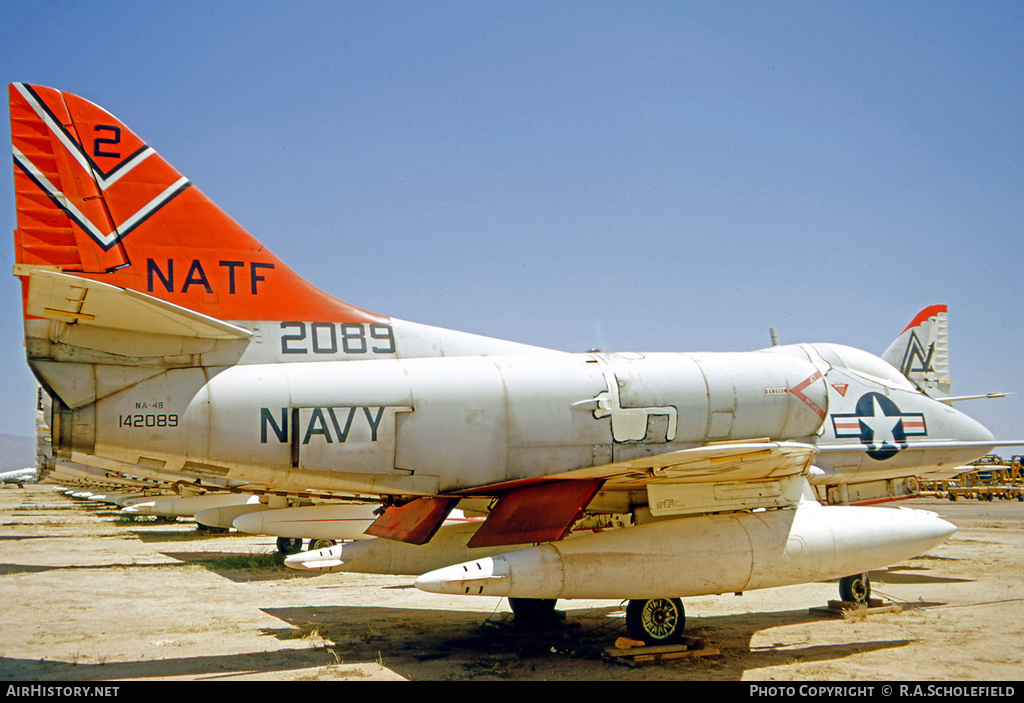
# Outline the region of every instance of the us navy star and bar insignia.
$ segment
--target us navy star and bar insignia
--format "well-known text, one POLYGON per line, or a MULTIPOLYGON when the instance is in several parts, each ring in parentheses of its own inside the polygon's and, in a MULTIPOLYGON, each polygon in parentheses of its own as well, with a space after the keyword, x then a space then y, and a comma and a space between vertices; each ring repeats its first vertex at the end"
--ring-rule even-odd
POLYGON ((831 415, 835 435, 837 439, 858 439, 864 444, 873 447, 866 453, 873 458, 880 460, 888 459, 895 455, 901 448, 905 448, 907 437, 926 436, 927 430, 923 412, 902 412, 891 399, 879 393, 869 392, 861 396, 856 405, 854 413, 835 413, 831 415))

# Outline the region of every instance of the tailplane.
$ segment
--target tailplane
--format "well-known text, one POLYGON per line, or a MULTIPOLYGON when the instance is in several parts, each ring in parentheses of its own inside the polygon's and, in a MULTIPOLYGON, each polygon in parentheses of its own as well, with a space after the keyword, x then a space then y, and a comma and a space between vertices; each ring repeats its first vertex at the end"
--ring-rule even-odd
POLYGON ((57 272, 139 292, 210 317, 225 321, 276 320, 365 323, 387 320, 327 295, 297 275, 112 114, 82 98, 49 88, 14 82, 9 89, 17 216, 15 274, 21 277, 26 318, 34 317, 27 306, 33 271, 57 272))
POLYGON ((950 374, 947 307, 943 305, 932 305, 920 311, 911 322, 883 354, 882 359, 901 371, 910 381, 930 396, 937 399, 949 398, 951 385, 950 374))

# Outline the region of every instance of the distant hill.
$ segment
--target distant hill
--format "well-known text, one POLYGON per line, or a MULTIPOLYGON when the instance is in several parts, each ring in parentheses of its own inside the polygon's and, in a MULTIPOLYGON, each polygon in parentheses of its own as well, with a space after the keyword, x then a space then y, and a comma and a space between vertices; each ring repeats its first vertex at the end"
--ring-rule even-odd
POLYGON ((0 471, 11 471, 35 466, 36 458, 36 441, 34 437, 25 437, 0 433, 0 471))

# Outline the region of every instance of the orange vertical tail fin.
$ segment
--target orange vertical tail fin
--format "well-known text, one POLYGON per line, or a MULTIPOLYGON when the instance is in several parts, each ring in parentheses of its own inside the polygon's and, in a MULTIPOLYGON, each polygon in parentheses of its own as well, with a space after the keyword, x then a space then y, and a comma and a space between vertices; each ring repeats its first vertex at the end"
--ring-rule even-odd
POLYGON ((144 293, 221 320, 299 320, 333 322, 377 322, 385 319, 326 295, 292 271, 118 119, 85 99, 49 88, 18 83, 9 86, 17 216, 15 274, 23 276, 25 296, 31 269, 55 270, 144 293))

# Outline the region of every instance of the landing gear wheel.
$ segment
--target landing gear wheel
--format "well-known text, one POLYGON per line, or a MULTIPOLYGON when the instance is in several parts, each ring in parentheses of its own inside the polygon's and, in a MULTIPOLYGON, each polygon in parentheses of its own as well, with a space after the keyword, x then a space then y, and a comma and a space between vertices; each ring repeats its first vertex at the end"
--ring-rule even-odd
POLYGON ((535 619, 539 617, 552 617, 557 600, 553 599, 513 598, 509 597, 509 604, 513 612, 517 617, 521 617, 529 619, 535 619))
POLYGON ((229 528, 218 527, 205 525, 201 523, 196 523, 197 528, 197 532, 201 533, 212 534, 224 534, 228 532, 229 528))
POLYGON ((869 577, 867 573, 840 578, 839 589, 841 600, 866 605, 870 599, 871 589, 869 577))
POLYGON ((331 547, 336 546, 336 541, 329 539, 311 539, 309 545, 309 550, 314 551, 331 547))
POLYGON ((509 597, 509 603, 514 615, 514 622, 518 627, 537 628, 544 628, 553 624, 559 619, 555 610, 557 599, 513 598, 509 597))
POLYGON ((644 641, 647 645, 662 645, 675 643, 682 637, 685 621, 685 613, 680 598, 654 598, 643 600, 630 600, 627 606, 626 613, 627 630, 632 638, 644 641))
POLYGON ((291 555, 302 551, 302 539, 278 537, 276 541, 278 552, 285 555, 291 555))

